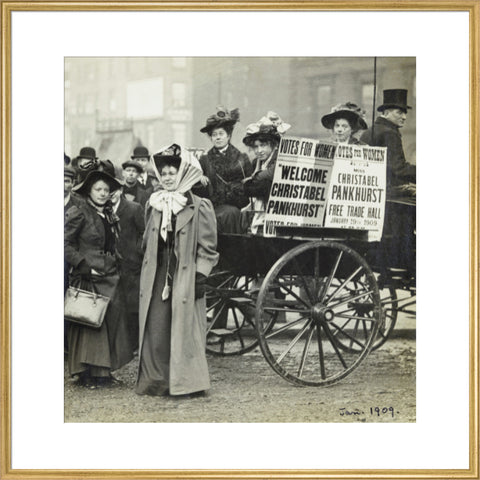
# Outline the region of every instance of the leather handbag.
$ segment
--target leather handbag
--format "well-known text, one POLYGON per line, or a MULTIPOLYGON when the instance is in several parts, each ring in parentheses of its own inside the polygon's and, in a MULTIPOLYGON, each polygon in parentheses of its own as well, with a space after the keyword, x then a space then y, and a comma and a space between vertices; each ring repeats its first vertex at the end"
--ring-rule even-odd
POLYGON ((64 315, 65 319, 71 322, 98 329, 103 322, 111 298, 98 294, 95 290, 92 283, 92 291, 83 290, 74 286, 70 286, 65 294, 64 309, 64 315))

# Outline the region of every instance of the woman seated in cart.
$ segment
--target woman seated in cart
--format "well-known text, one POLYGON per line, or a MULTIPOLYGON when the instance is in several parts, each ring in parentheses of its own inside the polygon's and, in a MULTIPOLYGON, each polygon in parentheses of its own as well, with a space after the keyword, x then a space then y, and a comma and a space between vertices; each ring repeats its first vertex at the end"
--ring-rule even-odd
POLYGON ((269 196, 272 183, 278 151, 278 147, 281 137, 291 126, 283 121, 275 112, 269 111, 266 116, 262 117, 258 122, 248 125, 246 135, 243 140, 244 144, 251 148, 255 154, 253 175, 243 180, 244 193, 251 198, 250 204, 244 209, 245 216, 249 218, 249 212, 254 214, 251 223, 251 232, 255 234, 262 234, 265 217, 265 207, 269 196))
POLYGON ((243 193, 242 180, 251 175, 253 171, 252 165, 247 155, 241 152, 231 144, 231 138, 234 126, 239 119, 238 109, 228 111, 224 106, 218 106, 216 112, 208 117, 205 126, 199 130, 208 135, 213 145, 211 149, 199 159, 204 175, 200 183, 194 187, 193 192, 199 196, 209 198, 213 204, 217 221, 217 228, 219 233, 243 233, 240 209, 246 206, 250 199, 243 193))
POLYGON ((332 138, 334 142, 339 143, 365 145, 365 143, 356 138, 354 134, 361 130, 365 130, 368 128, 364 119, 365 111, 355 104, 351 102, 345 102, 347 103, 337 105, 332 108, 330 113, 323 116, 321 119, 322 124, 326 129, 331 130, 332 138))

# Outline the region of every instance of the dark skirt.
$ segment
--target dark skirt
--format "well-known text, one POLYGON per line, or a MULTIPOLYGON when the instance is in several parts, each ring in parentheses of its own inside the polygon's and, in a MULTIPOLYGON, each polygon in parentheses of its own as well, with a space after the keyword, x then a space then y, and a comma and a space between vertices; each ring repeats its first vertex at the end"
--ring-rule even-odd
POLYGON ((226 204, 222 204, 215 207, 215 214, 217 222, 217 229, 218 233, 230 233, 237 234, 246 233, 246 229, 245 227, 240 209, 234 206, 226 204))
MULTIPOLYGON (((116 274, 103 277, 94 277, 93 282, 98 293, 107 296, 111 299, 103 324, 99 329, 89 328, 71 322, 68 333, 68 367, 71 375, 87 372, 96 377, 108 376, 110 372, 123 366, 133 358, 133 346, 127 330, 127 321, 124 304, 120 290, 117 286, 119 278, 116 274)), ((76 281, 72 279, 72 285, 77 285, 76 281)))
POLYGON ((171 293, 167 300, 162 301, 162 294, 165 284, 168 257, 167 249, 162 249, 162 259, 158 266, 151 297, 143 338, 143 344, 140 350, 139 373, 136 388, 136 394, 159 395, 168 394, 169 385, 170 351, 171 327, 172 314, 171 293))

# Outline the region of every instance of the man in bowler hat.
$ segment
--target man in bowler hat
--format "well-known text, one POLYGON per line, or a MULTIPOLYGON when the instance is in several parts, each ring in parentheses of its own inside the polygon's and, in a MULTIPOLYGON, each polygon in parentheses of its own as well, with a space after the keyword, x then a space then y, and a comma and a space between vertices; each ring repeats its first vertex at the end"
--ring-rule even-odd
POLYGON ((373 126, 363 133, 360 140, 372 146, 378 146, 387 147, 387 197, 391 196, 393 192, 403 185, 416 182, 416 166, 406 161, 402 141, 402 137, 399 130, 404 126, 407 115, 407 111, 412 108, 407 105, 407 90, 403 89, 391 89, 383 91, 383 104, 378 107, 377 111, 381 112, 381 116, 377 117, 373 126))
POLYGON ((154 174, 149 172, 149 165, 150 157, 148 149, 141 145, 134 148, 133 155, 131 156, 131 160, 138 163, 142 168, 143 170, 138 177, 138 182, 148 193, 150 195, 158 184, 158 182, 154 174))
POLYGON ((128 160, 122 164, 123 174, 125 181, 123 192, 126 198, 131 201, 139 203, 144 208, 147 201, 150 195, 150 192, 142 187, 138 180, 138 178, 144 171, 143 167, 136 161, 132 160, 128 160))

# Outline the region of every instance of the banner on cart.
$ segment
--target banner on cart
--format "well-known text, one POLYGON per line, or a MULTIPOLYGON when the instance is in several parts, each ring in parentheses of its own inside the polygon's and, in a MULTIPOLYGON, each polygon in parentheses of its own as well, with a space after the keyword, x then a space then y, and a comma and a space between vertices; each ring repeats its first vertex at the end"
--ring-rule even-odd
POLYGON ((343 228, 365 230, 369 230, 369 241, 380 240, 382 231, 385 208, 386 176, 386 161, 387 151, 386 147, 377 147, 354 145, 337 145, 327 196, 327 204, 324 226, 331 228, 343 228))
POLYGON ((321 227, 323 223, 327 201, 328 188, 336 149, 335 144, 324 143, 310 139, 295 137, 283 137, 280 144, 276 164, 272 186, 266 208, 264 236, 276 236, 276 226, 321 227))
POLYGON ((280 144, 270 195, 266 208, 264 236, 276 236, 276 226, 345 228, 369 231, 369 241, 379 240, 382 232, 385 207, 386 169, 386 147, 377 147, 343 144, 338 145, 299 137, 283 137, 280 144))

